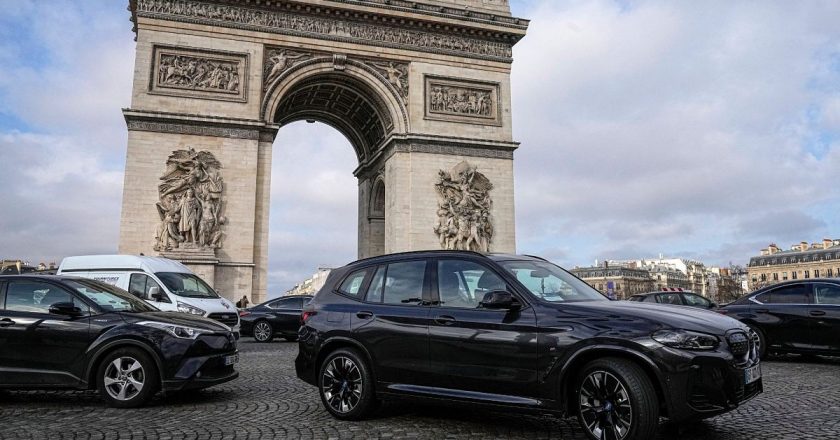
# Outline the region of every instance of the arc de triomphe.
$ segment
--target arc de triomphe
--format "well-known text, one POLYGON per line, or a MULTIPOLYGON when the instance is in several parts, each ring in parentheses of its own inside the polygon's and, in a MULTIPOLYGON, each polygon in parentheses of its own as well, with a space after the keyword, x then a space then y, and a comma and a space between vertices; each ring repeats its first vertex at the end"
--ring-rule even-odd
POLYGON ((231 300, 249 293, 255 303, 266 298, 270 180, 273 142, 280 126, 299 120, 320 121, 336 128, 348 138, 358 156, 358 245, 360 257, 400 251, 443 248, 514 252, 513 152, 518 144, 512 140, 510 85, 512 48, 525 34, 529 21, 512 17, 507 0, 219 0, 129 0, 137 41, 131 108, 123 110, 129 130, 119 249, 121 253, 168 256, 188 265, 231 300))

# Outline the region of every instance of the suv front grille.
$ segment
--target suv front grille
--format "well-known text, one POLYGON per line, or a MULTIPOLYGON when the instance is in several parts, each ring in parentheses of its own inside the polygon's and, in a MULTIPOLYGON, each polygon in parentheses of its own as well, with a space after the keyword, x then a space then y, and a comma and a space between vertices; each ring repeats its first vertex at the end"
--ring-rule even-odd
POLYGON ((208 315, 208 318, 218 321, 230 327, 234 327, 238 323, 239 319, 238 315, 235 311, 231 313, 212 313, 208 315))

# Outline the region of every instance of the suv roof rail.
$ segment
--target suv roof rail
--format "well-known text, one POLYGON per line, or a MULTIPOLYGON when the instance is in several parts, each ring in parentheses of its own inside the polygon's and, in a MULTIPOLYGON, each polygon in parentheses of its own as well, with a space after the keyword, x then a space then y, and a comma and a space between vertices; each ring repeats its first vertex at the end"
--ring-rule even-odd
POLYGON ((487 257, 488 254, 480 252, 468 250, 442 250, 429 249, 425 250, 405 251, 401 252, 391 253, 368 257, 356 260, 346 264, 351 264, 361 262, 387 257, 399 256, 428 253, 445 253, 464 254, 464 253, 487 257))

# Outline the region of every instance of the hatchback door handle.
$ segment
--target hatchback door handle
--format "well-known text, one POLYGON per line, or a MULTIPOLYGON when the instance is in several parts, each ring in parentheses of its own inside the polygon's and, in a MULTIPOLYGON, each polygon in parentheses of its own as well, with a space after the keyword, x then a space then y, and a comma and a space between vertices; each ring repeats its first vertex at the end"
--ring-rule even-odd
POLYGON ((811 316, 821 316, 825 315, 825 312, 820 310, 814 310, 810 311, 810 313, 811 316))
POLYGON ((373 317, 373 313, 368 311, 359 311, 361 312, 357 312, 356 316, 361 319, 369 319, 373 317))
POLYGON ((15 324, 15 321, 12 320, 8 318, 2 318, 4 319, 0 319, 0 327, 6 327, 11 326, 15 324))
POLYGON ((454 317, 446 315, 442 315, 435 318, 435 322, 442 325, 450 325, 454 323, 456 321, 454 317))

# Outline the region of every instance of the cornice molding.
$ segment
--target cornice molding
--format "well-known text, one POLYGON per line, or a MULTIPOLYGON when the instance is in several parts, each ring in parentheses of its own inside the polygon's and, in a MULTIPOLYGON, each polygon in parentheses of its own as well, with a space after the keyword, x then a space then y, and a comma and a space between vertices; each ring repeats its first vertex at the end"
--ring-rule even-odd
POLYGON ((138 131, 220 137, 263 141, 269 138, 273 139, 278 129, 275 124, 267 124, 261 121, 231 118, 223 118, 208 116, 159 112, 151 112, 139 110, 123 109, 123 113, 129 131, 138 131))

